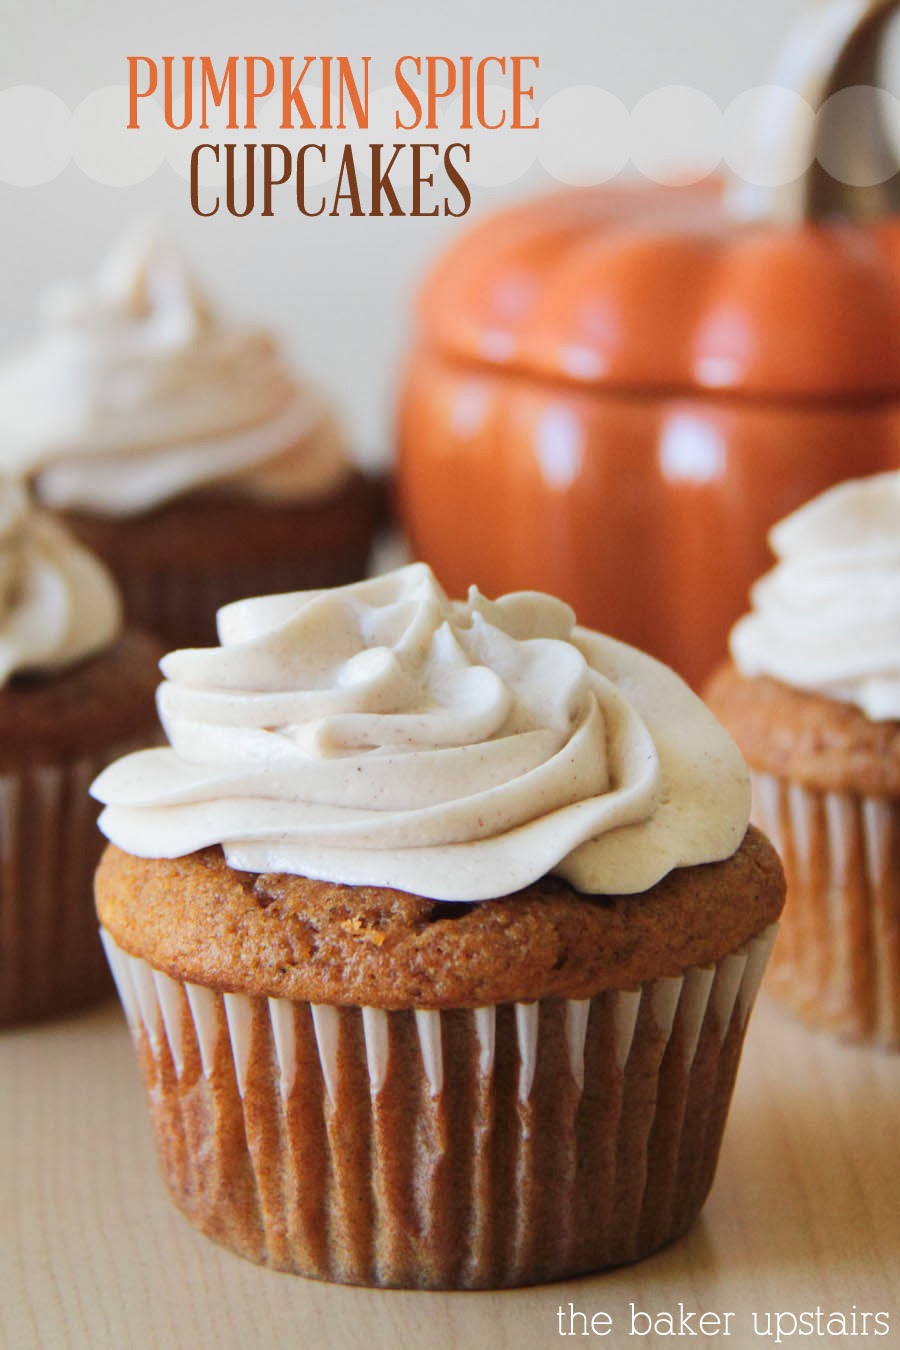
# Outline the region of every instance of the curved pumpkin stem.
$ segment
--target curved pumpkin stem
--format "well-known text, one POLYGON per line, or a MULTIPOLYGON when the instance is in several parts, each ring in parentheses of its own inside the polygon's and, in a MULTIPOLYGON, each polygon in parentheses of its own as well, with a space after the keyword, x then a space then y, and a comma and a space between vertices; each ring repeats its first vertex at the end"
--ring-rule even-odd
POLYGON ((842 121, 818 114, 831 95, 854 86, 878 87, 878 64, 888 24, 900 7, 900 0, 831 0, 811 12, 788 39, 771 82, 774 86, 793 89, 803 97, 817 115, 810 144, 808 123, 799 116, 794 124, 785 126, 781 107, 777 116, 764 109, 755 132, 761 159, 777 167, 795 156, 798 142, 807 142, 809 168, 796 179, 770 188, 735 179, 728 187, 726 201, 729 214, 736 218, 771 220, 795 224, 835 214, 865 220, 900 211, 900 168, 874 98, 864 105, 864 116, 842 121), (862 187, 845 184, 832 177, 820 162, 819 152, 826 146, 852 158, 874 185, 862 187))

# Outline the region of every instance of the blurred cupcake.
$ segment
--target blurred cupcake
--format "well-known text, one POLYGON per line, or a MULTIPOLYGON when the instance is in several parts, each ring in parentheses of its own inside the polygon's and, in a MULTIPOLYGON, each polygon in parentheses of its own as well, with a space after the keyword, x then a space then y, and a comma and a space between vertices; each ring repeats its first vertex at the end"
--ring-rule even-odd
POLYGON ((142 1063, 164 1176, 175 1201, 199 1228, 252 1260, 317 1278, 385 1286, 482 1288, 546 1281, 639 1258, 681 1234, 698 1213, 712 1180, 744 1031, 783 898, 782 868, 762 834, 747 827, 750 783, 734 744, 675 674, 631 648, 577 627, 567 605, 537 593, 451 603, 422 563, 353 587, 248 600, 219 613, 220 647, 166 656, 158 707, 172 746, 122 759, 95 783, 110 844, 97 875, 97 902, 107 947, 142 1063))
POLYGON ((288 368, 269 334, 221 321, 172 251, 154 239, 139 239, 119 248, 90 285, 57 287, 43 304, 44 330, 36 342, 0 370, 0 470, 28 476, 40 501, 65 515, 74 532, 110 565, 123 591, 127 615, 174 646, 214 640, 212 617, 217 606, 240 597, 281 588, 330 586, 365 575, 377 505, 374 485, 352 466, 336 416, 318 392, 288 368))
POLYGON ((105 567, 75 542, 56 520, 30 508, 24 487, 0 480, 0 1025, 65 1012, 111 991, 92 905, 92 879, 103 841, 96 828, 97 811, 88 794, 89 784, 104 763, 154 733, 157 644, 136 633, 121 634, 121 608, 115 586, 105 567))
POLYGON ((774 995, 808 1021, 848 1038, 900 1048, 900 473, 894 472, 845 483, 825 493, 776 526, 769 537, 779 564, 752 589, 754 611, 739 622, 731 636, 733 662, 716 673, 707 691, 708 702, 737 740, 752 770, 755 818, 780 849, 788 879, 788 902, 767 985, 774 995))

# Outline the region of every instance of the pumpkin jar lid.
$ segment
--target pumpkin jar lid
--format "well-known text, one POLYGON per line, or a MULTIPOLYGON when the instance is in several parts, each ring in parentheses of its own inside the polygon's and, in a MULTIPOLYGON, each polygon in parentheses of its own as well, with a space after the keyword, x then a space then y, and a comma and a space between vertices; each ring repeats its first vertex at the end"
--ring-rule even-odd
MULTIPOLYGON (((604 187, 560 190, 486 217, 441 257, 419 294, 419 316, 426 340, 450 358, 577 385, 637 392, 704 391, 811 400, 883 396, 900 392, 900 226, 897 164, 884 129, 871 121, 849 130, 860 139, 851 152, 868 163, 890 160, 890 168, 876 188, 851 189, 824 171, 823 138, 838 133, 846 146, 848 128, 821 117, 816 120, 806 174, 774 190, 718 181, 684 188, 604 187)), ((806 32, 789 46, 787 67, 776 73, 774 84, 796 88, 815 109, 844 87, 877 84, 877 61, 886 24, 899 0, 876 0, 849 8, 840 0, 811 12, 806 32)), ((773 156, 811 134, 800 118, 796 127, 782 127, 773 156)))

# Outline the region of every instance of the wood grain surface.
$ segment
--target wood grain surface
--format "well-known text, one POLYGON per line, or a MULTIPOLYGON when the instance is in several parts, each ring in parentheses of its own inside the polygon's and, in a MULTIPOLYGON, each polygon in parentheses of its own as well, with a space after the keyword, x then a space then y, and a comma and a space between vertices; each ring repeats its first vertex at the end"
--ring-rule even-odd
POLYGON ((196 1234, 169 1204, 158 1178, 138 1078, 123 1017, 114 1005, 66 1021, 0 1034, 0 1340, 3 1350, 141 1348, 336 1347, 340 1350, 529 1350, 569 1343, 617 1347, 715 1345, 741 1350, 764 1346, 900 1346, 900 1168, 896 1128, 900 1117, 900 1057, 842 1046, 800 1027, 762 999, 754 1014, 714 1189, 700 1221, 683 1241, 637 1266, 561 1284, 492 1295, 385 1292, 321 1285, 255 1268, 196 1234), (656 1331, 638 1317, 632 1334, 631 1306, 654 1319, 656 1331), (793 1318, 821 1309, 820 1327, 793 1318), (824 1321, 832 1313, 844 1314, 847 1335, 836 1321, 824 1321))

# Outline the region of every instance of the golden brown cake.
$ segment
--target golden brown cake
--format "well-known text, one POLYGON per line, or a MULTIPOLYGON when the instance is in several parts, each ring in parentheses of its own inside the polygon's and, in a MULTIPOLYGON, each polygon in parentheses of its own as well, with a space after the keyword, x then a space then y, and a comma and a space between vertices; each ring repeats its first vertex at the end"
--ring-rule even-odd
POLYGON ((731 662, 724 662, 712 676, 706 691, 707 700, 734 736, 751 767, 780 778, 789 779, 820 792, 851 792, 863 797, 900 798, 900 721, 871 719, 854 705, 813 692, 799 690, 766 676, 743 677, 731 662))
POLYGON ((167 656, 158 705, 173 748, 126 757, 97 780, 109 844, 97 873, 96 896, 103 934, 142 1066, 163 1174, 175 1202, 201 1230, 254 1261, 316 1278, 393 1287, 488 1288, 551 1280, 640 1258, 682 1234, 697 1215, 712 1181, 745 1029, 784 897, 781 865, 764 836, 748 826, 747 773, 732 743, 678 677, 630 648, 575 627, 568 608, 542 595, 450 603, 426 567, 419 566, 321 595, 261 597, 220 614, 222 648, 167 656))
POLYGON ((97 876, 97 904, 102 923, 119 947, 178 980, 230 992, 307 1002, 368 1004, 387 1009, 475 1006, 548 998, 585 999, 605 989, 633 989, 648 980, 679 975, 690 966, 710 966, 776 921, 780 910, 780 864, 768 840, 751 826, 739 850, 725 861, 672 871, 640 897, 583 895, 561 878, 549 876, 511 896, 468 906, 377 887, 345 886, 289 874, 257 874, 230 869, 218 847, 171 860, 138 858, 109 845, 97 876), (740 908, 729 903, 736 894, 743 898, 740 908))

